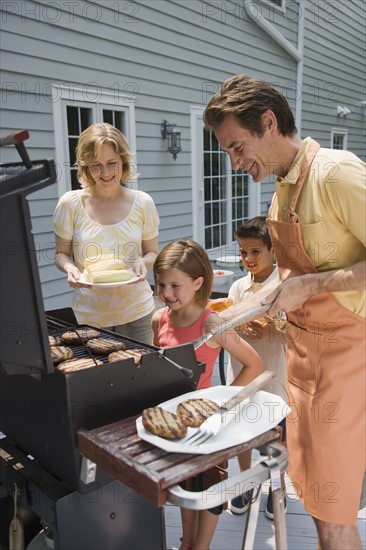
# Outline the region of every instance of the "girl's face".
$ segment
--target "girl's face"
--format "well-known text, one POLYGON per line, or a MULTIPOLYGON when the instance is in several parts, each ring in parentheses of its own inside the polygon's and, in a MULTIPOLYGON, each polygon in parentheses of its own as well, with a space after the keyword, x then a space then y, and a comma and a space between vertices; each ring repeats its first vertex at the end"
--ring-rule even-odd
POLYGON ((237 238, 240 253, 243 264, 246 268, 254 277, 254 281, 259 282, 264 282, 273 271, 273 249, 268 250, 268 249, 261 239, 251 238, 237 238))
POLYGON ((203 283, 203 277, 199 277, 195 280, 185 273, 175 268, 158 274, 157 279, 157 290, 159 298, 163 302, 172 310, 178 310, 187 305, 195 302, 196 293, 203 283))
POLYGON ((100 185, 104 188, 108 188, 117 184, 120 185, 123 170, 121 157, 116 152, 111 144, 106 143, 102 145, 99 155, 94 161, 88 165, 89 171, 96 185, 100 185))

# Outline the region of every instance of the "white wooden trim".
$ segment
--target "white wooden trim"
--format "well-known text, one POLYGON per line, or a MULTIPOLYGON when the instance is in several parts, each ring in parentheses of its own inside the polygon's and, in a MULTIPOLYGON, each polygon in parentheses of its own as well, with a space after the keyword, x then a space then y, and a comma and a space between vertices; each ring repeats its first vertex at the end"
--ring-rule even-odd
POLYGON ((252 177, 248 173, 248 192, 249 196, 248 207, 248 214, 249 218, 251 218, 260 215, 261 209, 261 184, 254 181, 252 177))
MULTIPOLYGON (((52 87, 52 95, 54 130, 55 142, 55 159, 57 170, 58 191, 60 196, 70 189, 69 170, 66 160, 68 156, 66 136, 67 136, 67 125, 65 104, 93 109, 93 118, 95 122, 102 121, 102 110, 104 105, 113 108, 124 111, 126 118, 126 135, 134 161, 137 165, 135 114, 135 110, 133 100, 130 95, 124 94, 117 92, 112 93, 103 90, 97 85, 92 89, 93 84, 91 83, 87 86, 82 87, 71 84, 68 86, 54 84, 52 87)), ((138 180, 137 169, 133 178, 129 183, 131 188, 137 188, 138 180)))
POLYGON ((202 155, 198 155, 199 152, 202 153, 202 143, 198 144, 198 135, 202 135, 203 121, 203 114, 205 107, 201 106, 191 106, 190 122, 191 124, 191 177, 192 199, 192 220, 193 226, 192 230, 193 234, 193 239, 202 244, 204 241, 204 237, 202 234, 201 227, 198 221, 200 201, 203 201, 203 170, 202 155))
POLYGON ((344 128, 337 127, 333 127, 332 129, 331 127, 330 144, 330 148, 334 149, 333 148, 333 145, 334 135, 337 134, 344 136, 343 146, 344 144, 343 150, 347 150, 348 132, 348 130, 344 128))

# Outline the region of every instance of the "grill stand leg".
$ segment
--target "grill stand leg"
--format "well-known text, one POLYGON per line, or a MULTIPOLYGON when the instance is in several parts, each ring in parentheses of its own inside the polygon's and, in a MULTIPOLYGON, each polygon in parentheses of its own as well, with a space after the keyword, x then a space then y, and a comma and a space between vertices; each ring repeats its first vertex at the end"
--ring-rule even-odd
POLYGON ((275 458, 270 458, 262 462, 270 469, 270 478, 272 491, 274 519, 276 550, 287 550, 287 540, 286 531, 285 514, 284 497, 282 488, 281 473, 279 465, 275 458))
MULTIPOLYGON (((183 489, 179 484, 169 488, 167 501, 178 506, 194 510, 204 510, 227 502, 229 495, 239 495, 248 490, 248 485, 260 491, 263 483, 269 479, 271 480, 273 495, 276 550, 287 550, 287 545, 284 502, 281 479, 281 472, 285 471, 288 456, 287 449, 280 444, 276 442, 264 447, 270 458, 257 464, 251 468, 230 477, 224 481, 214 485, 202 492, 193 492, 183 489)), ((260 493, 250 509, 250 514, 247 518, 242 549, 251 550, 253 546, 260 504, 260 493)))
POLYGON ((254 541, 258 519, 260 506, 261 497, 262 489, 262 485, 261 483, 255 492, 255 488, 251 492, 251 498, 254 498, 254 502, 250 506, 247 512, 246 516, 246 521, 243 538, 242 546, 242 550, 252 550, 254 545, 254 541))

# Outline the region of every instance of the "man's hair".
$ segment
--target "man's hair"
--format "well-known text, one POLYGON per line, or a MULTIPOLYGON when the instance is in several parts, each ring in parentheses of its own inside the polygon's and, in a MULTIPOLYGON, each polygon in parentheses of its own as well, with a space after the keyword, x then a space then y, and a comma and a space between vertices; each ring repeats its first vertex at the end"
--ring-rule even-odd
POLYGON ((268 226, 266 222, 266 216, 259 216, 251 219, 246 222, 237 229, 235 233, 236 238, 253 238, 260 239, 266 246, 269 251, 272 246, 271 238, 269 232, 268 226))
POLYGON ((235 117, 240 126, 259 136, 263 135, 265 129, 262 120, 262 115, 268 110, 272 110, 276 117, 280 133, 285 136, 297 133, 293 114, 289 105, 285 97, 270 84, 265 81, 242 74, 231 77, 223 83, 220 89, 210 100, 204 112, 203 118, 206 128, 214 131, 227 117, 231 115, 235 117))

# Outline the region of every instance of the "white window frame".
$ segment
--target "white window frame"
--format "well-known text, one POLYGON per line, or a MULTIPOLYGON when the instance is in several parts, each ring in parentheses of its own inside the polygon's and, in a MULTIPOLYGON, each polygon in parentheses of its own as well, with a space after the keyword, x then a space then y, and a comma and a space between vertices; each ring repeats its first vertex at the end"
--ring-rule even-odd
POLYGON ((284 13, 286 8, 286 0, 282 0, 281 4, 280 6, 274 3, 274 1, 270 0, 259 0, 259 4, 260 3, 271 9, 273 9, 279 12, 280 12, 284 13))
MULTIPOLYGON (((71 184, 69 176, 70 167, 68 162, 67 121, 66 106, 80 107, 92 109, 93 122, 102 122, 102 112, 104 108, 109 108, 113 110, 123 111, 125 118, 125 135, 130 147, 130 150, 133 156, 133 161, 137 167, 136 142, 135 113, 133 99, 130 95, 103 91, 98 88, 88 90, 74 85, 66 86, 55 85, 52 86, 52 97, 55 144, 55 159, 57 171, 58 192, 60 196, 71 189, 71 184)), ((133 178, 129 183, 132 188, 137 188, 138 181, 137 172, 135 169, 133 178)))
POLYGON ((348 132, 348 130, 343 128, 336 128, 336 127, 331 129, 330 144, 330 148, 334 149, 334 136, 338 134, 338 135, 342 135, 344 137, 343 144, 343 150, 347 150, 348 132))
MULTIPOLYGON (((204 233, 204 211, 203 207, 204 201, 203 178, 204 174, 203 155, 203 114, 205 107, 201 106, 191 106, 191 156, 192 160, 191 169, 192 209, 193 239, 201 244, 205 242, 204 233)), ((254 182, 248 173, 248 217, 251 218, 260 214, 260 184, 254 182)), ((234 253, 237 249, 236 241, 234 239, 224 246, 210 250, 206 250, 211 259, 224 255, 234 253)), ((228 173, 228 179, 231 183, 231 169, 228 173)), ((228 166, 231 166, 229 155, 227 155, 228 166)), ((231 206, 230 199, 228 196, 228 210, 231 206)), ((231 231, 231 223, 227 227, 231 231)), ((231 189, 231 185, 227 186, 231 189)))

